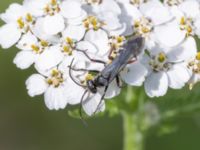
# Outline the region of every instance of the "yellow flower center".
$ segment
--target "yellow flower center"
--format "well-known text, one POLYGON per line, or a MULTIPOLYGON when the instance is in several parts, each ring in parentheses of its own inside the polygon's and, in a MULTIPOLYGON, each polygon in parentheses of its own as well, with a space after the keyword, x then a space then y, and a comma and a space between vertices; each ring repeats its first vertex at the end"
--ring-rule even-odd
POLYGON ((94 16, 88 16, 87 18, 83 20, 83 24, 86 29, 88 30, 92 28, 92 29, 96 30, 100 29, 104 24, 105 26, 105 23, 99 20, 94 16))
POLYGON ((59 2, 56 0, 51 0, 51 2, 45 6, 47 7, 44 8, 44 12, 49 15, 52 16, 60 12, 59 2))
POLYGON ((166 57, 164 53, 159 53, 158 56, 158 61, 162 63, 166 60, 166 57))
POLYGON ((165 0, 165 3, 170 6, 178 5, 182 3, 184 1, 182 0, 165 0))
POLYGON ((110 39, 110 43, 109 41, 112 50, 118 50, 123 46, 125 39, 125 37, 123 36, 112 36, 110 39))
POLYGON ((130 3, 133 5, 139 6, 140 4, 145 3, 149 0, 130 0, 130 3))
POLYGON ((165 53, 161 52, 154 56, 151 56, 151 54, 147 55, 152 59, 150 59, 149 64, 151 68, 155 71, 159 72, 160 71, 165 71, 171 68, 169 67, 171 66, 169 62, 167 62, 167 55, 166 57, 165 53))
POLYGON ((30 25, 34 24, 34 20, 33 16, 29 13, 28 13, 23 17, 19 17, 16 22, 17 22, 18 27, 23 33, 27 33, 30 29, 30 25))
POLYGON ((19 28, 22 29, 24 28, 25 24, 22 17, 20 17, 17 21, 19 28))
POLYGON ((144 17, 140 18, 140 19, 135 21, 134 24, 134 26, 135 34, 140 35, 144 37, 148 37, 150 33, 153 29, 153 25, 151 21, 151 20, 148 19, 144 17))
POLYGON ((103 1, 101 0, 85 0, 87 4, 92 5, 98 5, 103 1))
POLYGON ((64 81, 62 72, 58 71, 60 70, 55 69, 53 71, 52 69, 51 76, 51 77, 47 79, 47 83, 50 85, 54 86, 56 88, 60 86, 64 81))
POLYGON ((93 80, 94 78, 94 76, 90 73, 88 73, 85 78, 85 81, 93 80))
POLYGON ((192 73, 199 74, 200 74, 200 53, 199 51, 196 55, 195 59, 191 60, 188 64, 188 68, 189 68, 194 72, 192 73))
POLYGON ((41 40, 37 45, 35 44, 31 45, 31 47, 34 53, 35 52, 37 54, 41 54, 45 49, 46 48, 50 45, 49 44, 47 41, 41 40))
POLYGON ((71 56, 74 48, 75 48, 75 44, 73 40, 69 37, 68 36, 65 40, 65 41, 62 46, 62 51, 68 55, 71 56))
POLYGON ((193 31, 194 25, 193 27, 193 22, 192 18, 181 17, 180 22, 180 29, 186 31, 186 36, 188 36, 193 35, 193 31))

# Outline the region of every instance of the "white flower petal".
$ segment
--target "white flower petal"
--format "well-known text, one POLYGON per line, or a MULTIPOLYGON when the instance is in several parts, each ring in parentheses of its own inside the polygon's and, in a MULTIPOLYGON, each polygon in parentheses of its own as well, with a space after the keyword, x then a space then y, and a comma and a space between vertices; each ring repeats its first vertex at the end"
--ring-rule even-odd
POLYGON ((60 50, 60 47, 56 45, 57 46, 53 46, 48 49, 47 49, 39 56, 38 57, 35 63, 35 67, 38 71, 41 70, 41 71, 44 70, 44 71, 47 70, 48 70, 54 67, 60 63, 63 59, 64 56, 60 50))
POLYGON ((49 2, 50 4, 50 0, 24 0, 23 4, 26 9, 33 15, 37 17, 44 15, 44 9, 49 2))
POLYGON ((121 91, 121 89, 122 88, 118 87, 116 80, 117 79, 114 80, 110 83, 108 88, 106 92, 105 99, 110 99, 114 97, 119 95, 121 91))
POLYGON ((28 78, 26 82, 26 86, 28 91, 28 94, 32 97, 43 94, 46 90, 48 86, 46 83, 45 78, 39 74, 34 74, 28 78))
POLYGON ((178 65, 174 65, 167 73, 169 81, 169 87, 173 88, 174 89, 181 89, 185 84, 190 79, 191 75, 188 71, 187 66, 184 64, 176 64, 178 65))
POLYGON ((75 0, 67 0, 63 2, 62 1, 61 7, 60 5, 62 15, 66 18, 68 19, 72 18, 76 18, 80 16, 81 16, 82 9, 81 7, 81 3, 79 1, 75 0))
POLYGON ((46 40, 50 42, 58 42, 60 40, 59 37, 47 34, 44 29, 44 23, 45 19, 43 18, 38 18, 35 24, 32 29, 33 34, 39 38, 39 39, 46 40))
POLYGON ((57 14, 53 16, 46 16, 44 19, 44 27, 43 25, 44 29, 44 32, 49 35, 53 35, 57 34, 62 31, 63 31, 65 26, 64 19, 60 14, 57 14))
POLYGON ((65 89, 65 95, 69 104, 74 105, 79 104, 81 101, 81 99, 85 91, 86 90, 75 83, 73 83, 75 82, 71 80, 70 77, 67 79, 67 81, 65 89))
POLYGON ((167 56, 169 61, 172 62, 179 62, 184 60, 188 60, 195 56, 197 52, 197 47, 195 39, 192 37, 188 37, 182 44, 177 46, 177 47, 172 48, 168 53, 167 56))
POLYGON ((107 33, 103 30, 99 29, 98 31, 90 30, 86 33, 85 38, 85 40, 90 42, 94 44, 97 48, 99 51, 99 55, 102 55, 100 56, 107 54, 109 50, 109 41, 107 33))
POLYGON ((87 53, 96 54, 98 53, 98 49, 90 42, 86 41, 81 41, 77 43, 77 49, 81 50, 85 50, 87 53))
POLYGON ((121 14, 121 10, 118 4, 113 0, 106 0, 102 1, 102 2, 99 6, 99 12, 112 12, 118 15, 121 14))
POLYGON ((134 21, 140 19, 142 16, 141 12, 138 10, 138 8, 133 5, 129 3, 125 3, 122 5, 122 9, 123 13, 122 11, 122 16, 125 20, 125 17, 129 23, 130 21, 130 24, 133 24, 134 21))
POLYGON ((151 97, 156 97, 163 96, 167 93, 168 87, 168 78, 166 74, 162 72, 157 72, 159 73, 153 73, 148 76, 144 84, 145 90, 148 96, 151 97))
POLYGON ((158 41, 161 44, 167 47, 173 47, 179 44, 184 40, 185 36, 185 32, 181 31, 178 23, 176 20, 173 21, 167 24, 160 26, 156 27, 155 30, 155 36, 158 41))
POLYGON ((122 70, 121 76, 124 81, 128 84, 134 86, 141 86, 143 83, 148 72, 146 68, 139 62, 134 62, 136 63, 130 64, 123 72, 122 70))
POLYGON ((198 1, 196 0, 187 0, 183 2, 179 5, 179 9, 180 9, 188 16, 186 17, 190 17, 194 18, 200 15, 200 6, 198 1))
POLYGON ((159 1, 151 0, 153 1, 149 1, 140 5, 140 9, 141 11, 144 15, 145 16, 149 18, 153 21, 154 25, 159 25, 167 22, 172 19, 172 14, 171 16, 170 12, 167 7, 166 7, 159 1))
POLYGON ((38 41, 36 37, 30 32, 29 32, 25 34, 24 34, 20 40, 17 44, 16 47, 22 50, 32 50, 31 46, 37 43, 38 41))
POLYGON ((55 88, 51 86, 47 89, 47 90, 44 95, 45 103, 48 108, 48 109, 52 110, 56 110, 63 109, 66 107, 67 103, 67 102, 64 92, 65 92, 65 88, 63 86, 57 87, 59 88, 55 88))
POLYGON ((102 12, 104 13, 100 13, 98 18, 101 18, 99 19, 106 23, 106 25, 102 27, 104 28, 108 30, 108 31, 110 30, 114 30, 122 26, 121 25, 121 24, 119 20, 117 15, 112 12, 102 12))
POLYGON ((78 26, 72 25, 68 25, 67 28, 62 32, 64 33, 62 33, 64 38, 69 37, 74 40, 79 41, 84 37, 86 31, 83 25, 76 25, 78 26))
POLYGON ((21 33, 19 29, 18 31, 17 25, 13 23, 11 23, 3 25, 0 29, 0 44, 2 47, 2 48, 6 49, 11 47, 12 46, 20 39, 21 35, 21 33))
POLYGON ((12 3, 14 4, 11 4, 8 8, 5 13, 1 14, 1 19, 7 23, 11 23, 16 21, 25 14, 25 12, 22 5, 16 3, 12 3))
POLYGON ((35 62, 36 56, 32 51, 22 51, 18 53, 17 54, 13 61, 16 66, 21 69, 26 69, 28 68, 35 62))
POLYGON ((97 113, 101 111, 104 111, 105 107, 105 104, 104 99, 100 104, 101 96, 101 95, 97 93, 98 94, 95 94, 86 99, 83 103, 82 106, 87 115, 91 116, 95 114, 93 113, 97 113), (98 110, 97 108, 98 106, 98 110))
POLYGON ((87 12, 83 10, 82 11, 80 16, 75 18, 67 19, 67 23, 71 25, 81 25, 83 20, 87 17, 87 12))

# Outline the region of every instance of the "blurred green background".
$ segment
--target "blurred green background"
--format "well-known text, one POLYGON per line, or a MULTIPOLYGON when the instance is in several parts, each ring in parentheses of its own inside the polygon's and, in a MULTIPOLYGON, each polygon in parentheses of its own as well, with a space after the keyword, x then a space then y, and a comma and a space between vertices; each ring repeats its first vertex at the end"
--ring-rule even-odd
MULTIPOLYGON (((110 118, 106 117, 91 119, 88 122, 88 127, 85 127, 81 121, 69 117, 66 110, 58 111, 50 111, 44 106, 43 97, 30 98, 27 94, 25 87, 25 81, 34 70, 30 70, 22 71, 16 68, 12 61, 17 51, 16 47, 8 50, 0 50, 0 69, 1 67, 0 76, 0 150, 75 150, 83 149, 90 150, 122 150, 123 143, 122 123, 122 119, 119 117, 110 118)), ((200 150, 200 141, 199 143, 200 135, 200 116, 198 112, 194 115, 185 115, 177 117, 174 121, 179 128, 175 132, 161 136, 153 132, 148 137, 145 146, 147 150, 189 150, 187 149, 196 150, 200 150)), ((8 7, 10 3, 16 2, 20 0, 0 0, 0 12, 2 12, 8 7)), ((179 90, 177 94, 182 94, 179 90)), ((200 96, 196 98, 200 100, 200 96)))

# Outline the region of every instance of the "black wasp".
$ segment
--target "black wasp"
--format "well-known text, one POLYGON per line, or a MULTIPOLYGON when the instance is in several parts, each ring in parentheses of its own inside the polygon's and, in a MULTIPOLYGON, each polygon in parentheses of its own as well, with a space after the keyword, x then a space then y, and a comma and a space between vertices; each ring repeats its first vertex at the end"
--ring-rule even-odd
MULTIPOLYGON (((83 86, 74 79, 73 79, 72 75, 71 70, 78 71, 82 71, 95 72, 97 73, 93 80, 87 80, 85 88, 86 88, 86 90, 82 97, 81 104, 87 92, 92 92, 90 93, 96 94, 98 88, 104 88, 104 93, 103 93, 100 101, 98 106, 97 107, 95 112, 94 113, 99 109, 101 103, 104 98, 108 88, 111 82, 115 79, 116 79, 117 84, 119 87, 119 74, 124 68, 127 64, 132 63, 137 60, 137 56, 142 52, 144 45, 144 40, 142 37, 138 36, 134 36, 127 40, 127 41, 122 47, 120 51, 118 56, 114 58, 112 62, 109 64, 105 65, 105 68, 100 72, 95 70, 91 70, 79 69, 72 68, 73 61, 72 61, 70 66, 69 67, 69 73, 73 81, 81 86, 83 86)), ((85 51, 77 50, 83 52, 87 57, 89 59, 94 62, 101 63, 106 63, 100 60, 91 59, 85 51)))

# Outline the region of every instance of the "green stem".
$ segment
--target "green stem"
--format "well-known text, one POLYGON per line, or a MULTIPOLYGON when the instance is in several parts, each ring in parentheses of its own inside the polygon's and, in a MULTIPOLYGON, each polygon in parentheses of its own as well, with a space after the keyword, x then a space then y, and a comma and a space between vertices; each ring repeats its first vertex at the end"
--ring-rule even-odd
POLYGON ((140 130, 138 124, 138 118, 132 114, 124 113, 123 114, 123 119, 124 125, 123 123, 124 131, 124 150, 143 150, 144 146, 143 147, 144 141, 143 143, 144 138, 143 134, 140 130))
POLYGON ((124 137, 124 150, 143 150, 144 146, 144 137, 143 133, 140 128, 141 119, 140 114, 140 107, 138 101, 140 100, 139 95, 137 96, 133 90, 132 87, 129 86, 127 89, 126 96, 126 100, 127 104, 134 103, 138 104, 136 108, 135 107, 136 111, 130 112, 129 113, 124 111, 122 114, 123 119, 124 137))

